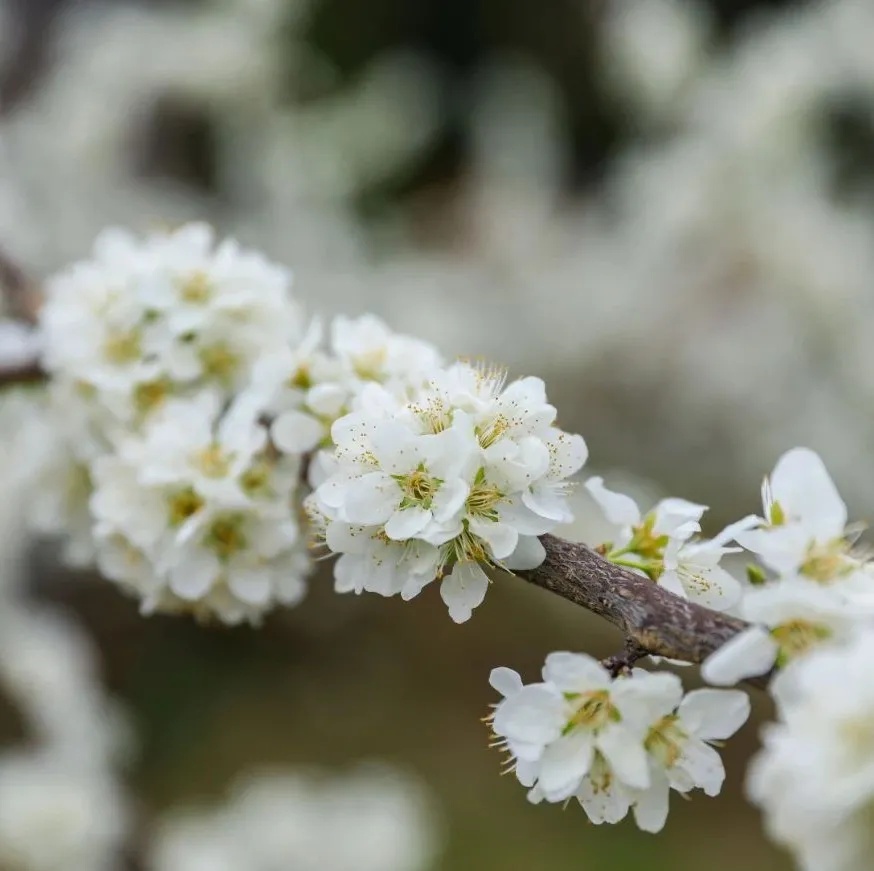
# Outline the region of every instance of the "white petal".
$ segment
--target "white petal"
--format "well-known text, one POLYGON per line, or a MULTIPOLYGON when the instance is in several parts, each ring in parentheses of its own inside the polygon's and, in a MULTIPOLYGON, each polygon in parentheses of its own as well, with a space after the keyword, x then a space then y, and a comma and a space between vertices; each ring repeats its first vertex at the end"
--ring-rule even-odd
POLYGON ((731 639, 706 659, 702 666, 701 672, 704 679, 709 683, 719 686, 730 686, 745 678, 764 674, 773 667, 778 653, 778 646, 765 628, 757 626, 752 626, 731 639))
POLYGON ((799 447, 789 451, 780 458, 770 478, 772 497, 778 502, 790 519, 798 518, 810 535, 822 539, 836 538, 842 535, 847 521, 847 510, 821 458, 812 450, 799 447))
POLYGON ((472 532, 487 543, 495 560, 502 560, 508 557, 515 551, 519 538, 518 532, 508 524, 472 516, 469 521, 469 527, 472 532))
POLYGON ((585 463, 588 457, 588 449, 582 436, 575 434, 566 433, 553 427, 547 437, 546 442, 550 450, 549 477, 554 480, 560 480, 568 477, 579 471, 585 463))
POLYGON ((356 554, 344 554, 336 562, 334 568, 335 592, 342 594, 352 592, 359 594, 363 591, 364 575, 362 557, 356 554))
POLYGON ((573 514, 569 507, 566 495, 553 489, 548 481, 538 482, 529 490, 522 493, 522 501, 533 513, 556 523, 567 523, 573 521, 573 514))
POLYGON ((616 824, 626 816, 631 803, 631 794, 622 784, 605 771, 606 765, 601 759, 596 759, 590 774, 584 778, 577 793, 577 798, 588 818, 593 824, 598 825, 603 823, 616 824))
POLYGON ((632 730, 627 729, 620 724, 611 724, 600 731, 596 738, 596 745, 610 765, 617 777, 630 787, 644 789, 649 786, 649 768, 647 755, 640 737, 632 730))
POLYGON ((235 596, 247 604, 254 605, 263 605, 269 601, 271 594, 271 575, 269 571, 264 569, 256 569, 234 570, 229 573, 228 585, 235 596))
POLYGON ((681 565, 679 577, 689 599, 711 609, 725 611, 737 604, 742 597, 743 589, 739 581, 720 566, 681 565))
POLYGON ((422 457, 418 444, 421 438, 414 433, 408 428, 396 420, 380 421, 371 436, 372 451, 379 461, 380 467, 390 474, 404 474, 417 467, 422 457))
POLYGON ((372 472, 348 483, 344 505, 346 519, 352 523, 357 523, 377 525, 385 523, 393 514, 400 501, 400 491, 395 482, 387 475, 380 472, 372 472))
POLYGON ((506 667, 499 667, 493 669, 490 674, 489 681, 490 686, 505 697, 509 697, 522 689, 523 685, 520 675, 516 671, 506 667))
POLYGON ((511 570, 529 570, 539 567, 544 561, 546 557, 545 549, 539 539, 535 536, 520 535, 514 552, 503 560, 504 567, 511 570))
POLYGON ((664 827, 669 810, 669 803, 670 785, 663 771, 651 766, 651 783, 649 788, 637 794, 633 808, 635 821, 641 830, 650 833, 659 833, 664 827))
POLYGON ((471 616, 472 610, 482 603, 485 597, 488 586, 488 579, 484 571, 477 563, 465 561, 457 563, 453 568, 451 573, 443 580, 440 590, 441 598, 448 607, 450 616, 456 623, 466 622, 471 616))
POLYGON ((325 532, 325 541, 329 549, 335 553, 348 553, 361 554, 366 552, 371 545, 374 528, 357 525, 353 525, 337 521, 333 521, 327 524, 325 532))
POLYGON ((643 731, 649 727, 653 721, 674 711, 683 697, 683 688, 681 679, 676 675, 669 672, 650 672, 643 669, 633 669, 631 680, 618 680, 614 682, 611 691, 612 698, 621 715, 625 725, 631 725, 643 731))
POLYGON ((711 539, 711 543, 718 546, 722 546, 736 540, 736 536, 740 533, 754 529, 761 523, 761 519, 754 515, 749 515, 727 526, 719 533, 711 539))
POLYGON ((191 601, 195 601, 203 596, 208 592, 219 573, 220 567, 218 559, 210 552, 198 549, 188 555, 176 565, 172 572, 170 580, 170 588, 178 597, 191 601))
POLYGON ((658 535, 666 534, 673 537, 686 538, 700 529, 699 521, 707 509, 705 506, 683 499, 671 497, 661 500, 655 508, 655 522, 653 528, 653 532, 658 535))
POLYGON ((388 537, 396 541, 404 541, 414 537, 424 529, 432 519, 432 512, 419 506, 412 506, 394 512, 385 525, 385 532, 388 537))
POLYGON ((432 510, 438 522, 443 523, 461 510, 470 492, 469 487, 463 480, 457 478, 445 480, 438 490, 432 502, 432 510))
POLYGON ((555 690, 542 684, 533 684, 524 687, 519 691, 508 697, 496 707, 493 723, 493 728, 496 734, 514 741, 535 745, 545 745, 559 738, 565 722, 565 701, 555 690))
POLYGON ((607 519, 612 523, 623 526, 637 526, 641 521, 641 513, 635 501, 630 496, 609 490, 603 484, 603 477, 595 476, 585 481, 585 487, 602 509, 607 519))
POLYGON ((325 435, 325 429, 322 423, 311 415, 295 410, 291 410, 279 415, 271 426, 271 437, 278 450, 288 453, 305 453, 314 449, 325 435))
POLYGON ((679 576, 676 570, 666 570, 659 578, 658 585, 684 599, 688 598, 686 589, 679 576))
POLYGON ((681 756, 677 764, 680 769, 686 772, 691 779, 711 797, 719 794, 725 778, 724 766, 719 755, 713 748, 694 737, 689 737, 683 746, 681 756))
POLYGON ((579 787, 581 779, 587 774, 591 766, 594 754, 594 749, 592 733, 584 729, 576 729, 569 734, 558 739, 547 746, 541 758, 538 785, 549 801, 560 801, 572 795, 579 787))
POLYGON ((689 693, 679 706, 678 713, 684 729, 704 740, 723 740, 734 734, 747 721, 750 711, 750 700, 746 693, 738 690, 724 690, 700 689, 689 693))
POLYGON ((553 652, 547 656, 543 670, 543 679, 555 685, 561 692, 583 692, 610 687, 612 681, 609 672, 594 658, 585 654, 576 654, 568 652, 553 652))
POLYGON ((515 769, 517 779, 521 785, 529 788, 534 786, 537 776, 539 766, 537 761, 530 761, 517 758, 515 769))
POLYGON ((345 390, 337 384, 328 383, 313 386, 306 394, 306 403, 316 414, 332 418, 336 417, 340 413, 348 395, 345 390))

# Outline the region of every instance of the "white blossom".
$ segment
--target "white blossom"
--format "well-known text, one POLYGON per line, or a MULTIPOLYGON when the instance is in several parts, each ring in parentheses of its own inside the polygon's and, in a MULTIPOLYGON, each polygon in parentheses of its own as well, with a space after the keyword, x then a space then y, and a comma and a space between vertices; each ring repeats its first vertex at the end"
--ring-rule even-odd
POLYGON ((188 400, 169 400, 153 417, 141 436, 132 436, 120 444, 117 453, 98 458, 93 465, 94 492, 91 501, 100 566, 104 574, 141 598, 144 610, 189 610, 202 617, 216 616, 227 623, 256 620, 274 604, 294 604, 303 596, 309 563, 303 548, 294 501, 300 472, 299 458, 273 453, 255 401, 243 393, 225 409, 216 393, 206 393, 188 400))
POLYGON ((88 399, 99 426, 135 425, 171 396, 209 386, 229 394, 246 385, 256 361, 271 350, 301 340, 302 314, 290 294, 290 273, 228 239, 214 247, 212 230, 203 224, 190 224, 170 233, 156 233, 141 241, 120 230, 105 231, 96 241, 92 259, 78 263, 49 281, 40 320, 45 365, 60 385, 74 385, 84 403, 88 399))
POLYGON ((727 527, 711 540, 697 537, 706 506, 675 498, 664 498, 645 516, 631 497, 605 488, 601 476, 587 479, 586 488, 604 512, 607 519, 618 527, 617 537, 604 547, 606 559, 647 575, 671 592, 717 610, 727 610, 735 606, 742 596, 742 585, 719 563, 725 555, 740 550, 727 545, 735 536, 752 525, 756 518, 745 518, 727 527))
POLYGON ((759 556, 766 566, 783 576, 796 574, 819 582, 828 583, 851 574, 859 567, 859 561, 852 557, 847 536, 847 509, 821 459, 815 452, 805 448, 793 448, 781 457, 770 476, 764 480, 762 495, 764 514, 755 529, 739 532, 735 538, 742 546, 759 556))
POLYGON ((344 776, 331 778, 277 771, 243 777, 234 786, 225 804, 212 810, 181 809, 170 812, 159 822, 150 851, 149 871, 275 871, 288 868, 303 871, 421 871, 428 866, 434 851, 434 825, 424 793, 416 782, 382 767, 368 766, 344 776))
POLYGON ((334 422, 331 433, 335 449, 328 473, 310 501, 311 515, 331 552, 342 554, 335 571, 338 590, 366 590, 411 598, 436 577, 442 578, 441 594, 455 622, 465 621, 484 598, 489 581, 484 568, 495 566, 510 570, 536 567, 545 556, 537 537, 569 519, 567 478, 584 464, 587 450, 581 437, 568 435, 554 426, 555 409, 547 403, 543 381, 525 377, 505 387, 500 373, 486 372, 462 363, 433 373, 428 386, 406 401, 379 384, 367 384, 358 397, 358 410, 334 422))
POLYGON ((69 871, 74 868, 84 871, 115 871, 119 866, 129 823, 124 802, 120 801, 117 785, 98 772, 74 764, 69 757, 55 755, 48 751, 35 753, 8 753, 0 757, 0 866, 18 871, 69 871))
POLYGON ((613 679, 605 668, 589 656, 555 652, 547 657, 542 683, 524 685, 517 672, 504 668, 492 670, 491 685, 504 696, 490 718, 497 741, 510 755, 510 765, 520 783, 529 788, 529 800, 558 802, 575 795, 592 823, 618 822, 632 809, 639 828, 654 832, 662 829, 668 812, 668 796, 671 789, 685 794, 698 787, 711 796, 719 793, 724 777, 722 762, 708 742, 728 738, 746 721, 750 704, 745 694, 736 691, 698 690, 683 698, 681 682, 675 675, 639 670, 613 679))
POLYGON ((857 871, 869 867, 874 841, 871 823, 874 803, 874 685, 870 679, 871 660, 874 655, 874 635, 868 629, 844 644, 820 648, 777 679, 773 688, 778 710, 778 722, 764 727, 763 748, 751 764, 747 782, 749 798, 763 810, 766 828, 772 838, 792 851, 802 871, 857 871))
POLYGON ((331 324, 328 346, 323 348, 323 331, 319 320, 313 321, 299 345, 285 347, 265 356, 257 365, 253 379, 266 396, 266 408, 274 417, 271 433, 274 442, 281 451, 300 453, 331 445, 331 427, 335 420, 356 408, 361 390, 369 382, 379 383, 403 401, 423 388, 442 362, 437 351, 428 343, 392 332, 381 320, 371 314, 354 319, 338 316, 331 324))
POLYGON ((729 685, 748 677, 763 675, 776 666, 782 667, 802 656, 820 644, 845 638, 864 615, 833 588, 802 579, 784 579, 747 591, 741 603, 740 614, 753 625, 741 632, 708 657, 702 667, 702 674, 708 682, 719 685, 729 685))

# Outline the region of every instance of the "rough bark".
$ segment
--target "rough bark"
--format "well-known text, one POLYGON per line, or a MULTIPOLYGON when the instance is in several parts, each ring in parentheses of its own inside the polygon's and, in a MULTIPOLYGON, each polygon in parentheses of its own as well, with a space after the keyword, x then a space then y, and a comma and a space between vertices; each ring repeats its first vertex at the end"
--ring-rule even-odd
POLYGON ((551 535, 543 535, 541 540, 546 550, 546 558, 541 567, 516 573, 525 580, 562 597, 606 619, 625 633, 629 649, 640 655, 651 654, 700 664, 706 657, 748 626, 744 621, 687 601, 628 569, 612 564, 584 544, 572 543, 551 535))

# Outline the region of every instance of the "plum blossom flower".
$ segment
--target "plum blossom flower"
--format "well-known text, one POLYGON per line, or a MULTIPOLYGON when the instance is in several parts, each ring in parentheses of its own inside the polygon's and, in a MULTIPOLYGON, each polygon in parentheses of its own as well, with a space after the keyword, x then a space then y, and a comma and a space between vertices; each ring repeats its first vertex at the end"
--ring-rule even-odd
POLYGON ((328 346, 324 348, 324 332, 320 320, 313 320, 299 344, 278 348, 257 363, 253 380, 265 393, 265 407, 273 418, 271 435, 275 445, 285 452, 300 453, 331 446, 331 427, 334 421, 357 408, 359 394, 367 383, 378 383, 402 401, 423 387, 442 364, 438 351, 427 343, 392 331, 372 314, 355 319, 339 316, 331 323, 328 346))
POLYGON ((216 616, 227 622, 255 620, 276 603, 294 604, 303 596, 308 560, 301 547, 299 527, 293 500, 299 477, 299 459, 271 451, 265 426, 258 418, 257 408, 244 393, 225 409, 215 394, 209 392, 193 399, 169 401, 141 434, 120 443, 117 453, 98 458, 93 465, 94 492, 91 501, 99 564, 107 576, 141 598, 144 610, 187 610, 204 617, 216 616))
POLYGON ((870 676, 870 666, 874 652, 874 634, 866 627, 844 643, 818 648, 771 684, 778 711, 777 722, 767 726, 763 733, 763 748, 750 764, 747 780, 747 794, 763 810, 766 830, 774 840, 791 850, 800 868, 809 871, 826 867, 835 871, 855 871, 869 866, 873 843, 871 823, 874 793, 874 689, 870 676))
POLYGON ((220 390, 228 398, 247 384, 257 361, 270 352, 302 338, 302 313, 290 294, 291 276, 287 271, 228 239, 215 246, 211 229, 204 224, 190 224, 170 233, 157 233, 140 240, 120 230, 107 230, 97 239, 91 259, 76 264, 49 281, 40 326, 45 366, 59 385, 75 388, 101 428, 120 421, 126 428, 139 423, 169 398, 208 387, 220 390))
POLYGON ((640 828, 653 832, 661 830, 667 817, 669 791, 685 793, 700 787, 710 796, 718 794, 725 776, 722 761, 709 742, 729 737, 747 720, 750 700, 739 691, 700 690, 683 697, 682 685, 675 675, 640 670, 615 678, 590 656, 554 652, 547 657, 542 683, 524 685, 518 673, 506 668, 493 669, 489 683, 504 697, 489 717, 498 744, 510 754, 510 766, 523 786, 529 787, 529 800, 559 802, 575 796, 592 823, 619 822, 631 809, 640 828))
POLYGON ((787 578, 747 591, 740 605, 740 614, 753 625, 741 632, 708 657, 702 667, 702 675, 710 683, 717 685, 730 685, 746 678, 765 674, 775 667, 784 667, 823 643, 842 639, 852 632, 861 616, 857 607, 839 595, 833 588, 823 587, 810 580, 787 578))
POLYGON ((428 387, 406 401, 381 384, 371 383, 359 393, 357 410, 337 420, 330 431, 334 447, 323 480, 308 503, 311 516, 329 550, 342 555, 335 569, 338 590, 366 590, 411 598, 433 579, 441 578, 441 595, 453 619, 462 623, 484 599, 489 583, 485 568, 524 569, 541 564, 545 553, 537 538, 569 518, 567 478, 583 465, 587 452, 582 438, 565 433, 554 426, 555 409, 547 403, 541 380, 527 377, 505 387, 502 374, 479 370, 465 363, 434 372, 428 387))
POLYGON ((728 526, 712 539, 696 537, 706 506, 673 497, 662 500, 645 516, 631 497, 606 489, 602 478, 596 476, 587 480, 585 487, 605 513, 608 520, 619 527, 616 539, 603 547, 607 559, 651 577, 660 585, 681 596, 718 610, 727 610, 735 606, 742 596, 743 589, 739 581, 719 564, 726 554, 737 552, 739 548, 726 546, 740 533, 753 525, 755 518, 747 517, 728 526))
POLYGON ((781 576, 798 575, 824 584, 848 577, 860 568, 861 561, 851 555, 851 542, 847 536, 847 509, 820 457, 810 449, 798 447, 786 452, 778 461, 771 475, 765 479, 762 489, 763 517, 759 518, 755 528, 738 533, 736 540, 745 548, 758 556, 766 566, 781 576))

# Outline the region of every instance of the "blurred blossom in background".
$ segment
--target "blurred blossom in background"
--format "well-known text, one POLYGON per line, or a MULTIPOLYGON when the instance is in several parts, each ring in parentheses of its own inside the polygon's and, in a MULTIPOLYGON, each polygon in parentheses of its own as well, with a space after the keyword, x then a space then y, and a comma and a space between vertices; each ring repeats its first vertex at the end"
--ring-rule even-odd
MULTIPOLYGON (((714 506, 714 524, 755 507, 754 482, 790 443, 818 449, 858 515, 872 514, 874 356, 874 4, 860 0, 803 3, 786 0, 563 0, 544 9, 514 0, 93 0, 0 0, 0 251, 37 282, 86 254, 100 229, 118 223, 139 232, 201 218, 294 269, 296 293, 310 312, 375 312, 397 329, 432 342, 448 355, 482 356, 546 378, 565 429, 584 431, 595 467, 646 501, 668 490, 714 506)), ((86 570, 73 574, 49 539, 23 554, 16 501, 33 482, 47 443, 25 393, 0 398, 3 503, 0 507, 0 739, 0 869, 11 871, 359 869, 611 869, 697 869, 705 849, 711 869, 789 867, 766 842, 738 784, 754 730, 728 752, 729 782, 722 800, 679 807, 658 841, 627 826, 602 831, 575 815, 528 807, 515 786, 501 780, 475 712, 487 713, 486 677, 494 663, 513 663, 529 680, 549 649, 613 651, 617 639, 579 610, 516 584, 491 597, 473 626, 453 627, 432 593, 413 604, 334 597, 317 577, 302 608, 270 617, 263 629, 202 629, 183 619, 139 617, 136 607, 86 570)), ((581 490, 576 535, 597 523, 581 490)))

